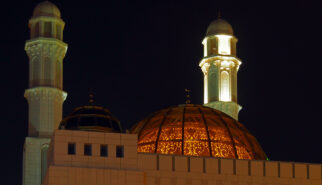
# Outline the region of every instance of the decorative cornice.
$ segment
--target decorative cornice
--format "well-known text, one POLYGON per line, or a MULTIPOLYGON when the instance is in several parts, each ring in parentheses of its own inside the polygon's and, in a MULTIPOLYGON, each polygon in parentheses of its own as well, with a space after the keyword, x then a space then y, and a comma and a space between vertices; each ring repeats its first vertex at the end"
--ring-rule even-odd
MULTIPOLYGON (((212 35, 207 36, 203 39, 202 44, 207 41, 204 40, 213 39, 218 38, 216 37, 223 35, 227 35, 225 34, 214 34, 212 35)), ((236 42, 239 40, 233 35, 228 35, 226 36, 230 36, 232 40, 234 40, 236 42)))
POLYGON ((62 41, 58 40, 59 39, 51 38, 40 37, 26 41, 25 48, 25 50, 30 58, 32 58, 35 56, 43 55, 49 57, 57 57, 61 60, 64 58, 67 51, 68 45, 62 41))
POLYGON ((32 88, 25 90, 24 97, 29 101, 45 99, 52 99, 56 101, 61 102, 65 101, 66 97, 67 97, 67 93, 57 88, 49 87, 34 87, 36 88, 32 88))
POLYGON ((202 69, 204 74, 207 74, 210 65, 213 64, 219 67, 224 69, 225 68, 231 68, 236 67, 236 68, 238 72, 239 67, 242 63, 237 57, 218 55, 212 55, 214 56, 209 56, 205 57, 200 61, 199 65, 202 69))
POLYGON ((207 75, 208 73, 208 72, 210 65, 209 63, 203 63, 205 64, 201 66, 202 72, 203 70, 204 75, 207 75))
POLYGON ((39 21, 43 21, 54 22, 59 23, 63 25, 65 25, 65 22, 60 18, 55 17, 43 16, 36 16, 38 17, 33 17, 30 19, 29 20, 29 24, 33 24, 39 21))

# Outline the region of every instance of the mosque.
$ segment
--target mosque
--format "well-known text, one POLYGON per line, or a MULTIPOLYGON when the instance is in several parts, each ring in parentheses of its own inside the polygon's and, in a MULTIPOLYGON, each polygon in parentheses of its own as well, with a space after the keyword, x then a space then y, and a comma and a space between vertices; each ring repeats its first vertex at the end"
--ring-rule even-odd
POLYGON ((25 49, 29 58, 29 86, 24 95, 28 102, 29 106, 28 135, 25 139, 23 157, 23 185, 204 185, 322 185, 322 164, 315 164, 275 161, 269 161, 265 153, 256 139, 238 120, 238 113, 241 107, 237 102, 237 74, 241 61, 236 56, 236 47, 237 39, 234 35, 232 27, 228 22, 220 18, 210 23, 203 41, 204 55, 199 64, 204 76, 204 105, 187 104, 175 105, 152 113, 132 127, 131 132, 124 132, 118 119, 106 108, 90 104, 76 108, 66 117, 62 119, 62 105, 68 94, 63 91, 63 60, 67 50, 67 44, 63 42, 63 32, 65 24, 61 17, 60 11, 52 2, 45 1, 36 6, 29 21, 30 39, 26 41, 25 49))

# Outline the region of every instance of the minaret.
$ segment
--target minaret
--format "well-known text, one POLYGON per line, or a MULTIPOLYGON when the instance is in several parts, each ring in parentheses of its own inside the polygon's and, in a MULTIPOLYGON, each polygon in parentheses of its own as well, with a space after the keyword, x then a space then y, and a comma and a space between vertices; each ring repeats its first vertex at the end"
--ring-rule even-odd
POLYGON ((60 11, 55 5, 48 1, 37 4, 34 10, 33 15, 29 21, 30 35, 30 40, 26 40, 25 49, 29 58, 29 86, 24 95, 28 102, 29 106, 28 135, 25 140, 24 150, 23 173, 23 185, 41 185, 42 180, 46 172, 47 164, 47 151, 49 142, 54 130, 58 128, 59 124, 62 119, 62 106, 67 94, 62 90, 63 74, 63 59, 67 50, 67 44, 62 41, 63 37, 64 22, 60 17, 60 11))
POLYGON ((238 114, 241 107, 237 102, 237 72, 241 63, 241 62, 236 56, 236 48, 237 38, 233 35, 233 31, 232 27, 228 22, 220 18, 212 22, 209 26, 207 30, 206 36, 202 43, 204 46, 204 56, 199 65, 204 73, 204 105, 208 106, 221 111, 229 115, 238 121, 238 114))

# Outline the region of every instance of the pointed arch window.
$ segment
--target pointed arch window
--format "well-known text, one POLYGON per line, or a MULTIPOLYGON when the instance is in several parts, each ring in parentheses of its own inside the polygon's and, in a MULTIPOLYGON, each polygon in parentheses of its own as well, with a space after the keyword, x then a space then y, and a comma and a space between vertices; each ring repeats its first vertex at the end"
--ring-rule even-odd
POLYGON ((50 22, 45 22, 44 25, 44 36, 47 37, 51 37, 52 31, 52 23, 50 22))
POLYGON ((62 62, 61 62, 58 60, 57 59, 56 66, 56 80, 55 78, 56 83, 56 87, 61 88, 62 88, 62 62))
POLYGON ((221 79, 220 82, 221 80, 220 88, 221 86, 220 91, 220 100, 223 101, 227 102, 231 101, 231 97, 230 90, 231 89, 230 78, 229 73, 226 71, 222 71, 220 75, 221 79))
POLYGON ((41 64, 38 57, 34 57, 31 62, 30 69, 31 67, 30 71, 31 75, 31 85, 38 85, 39 81, 40 78, 41 80, 41 64))
POLYGON ((49 57, 46 57, 44 61, 45 62, 44 67, 44 74, 45 84, 43 85, 51 85, 51 79, 52 81, 51 74, 51 70, 52 72, 51 67, 52 69, 51 64, 51 62, 49 57))

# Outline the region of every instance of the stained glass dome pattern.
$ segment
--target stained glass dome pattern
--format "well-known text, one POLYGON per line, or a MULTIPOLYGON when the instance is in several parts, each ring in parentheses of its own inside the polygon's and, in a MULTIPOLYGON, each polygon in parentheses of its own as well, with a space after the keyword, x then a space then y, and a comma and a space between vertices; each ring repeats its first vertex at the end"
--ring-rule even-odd
POLYGON ((264 152, 254 136, 239 122, 222 112, 205 106, 190 104, 175 106, 155 112, 137 124, 131 129, 131 133, 138 134, 138 152, 148 153, 171 154, 193 156, 206 156, 226 158, 245 159, 253 159, 264 160, 267 158, 264 152))

